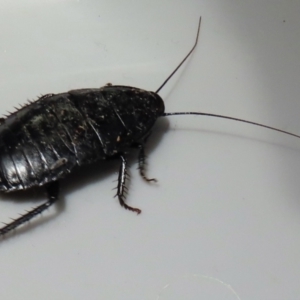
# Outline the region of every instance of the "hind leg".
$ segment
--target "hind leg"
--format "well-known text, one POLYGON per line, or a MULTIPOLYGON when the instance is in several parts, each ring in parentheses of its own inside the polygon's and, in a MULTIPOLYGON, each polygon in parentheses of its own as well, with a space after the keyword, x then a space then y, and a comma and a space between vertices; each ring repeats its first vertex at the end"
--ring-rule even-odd
POLYGON ((41 205, 34 208, 18 218, 13 220, 12 222, 7 224, 3 227, 0 230, 0 236, 2 236, 25 223, 41 213, 48 208, 58 200, 59 192, 59 182, 55 181, 46 186, 46 189, 48 197, 48 201, 41 205))

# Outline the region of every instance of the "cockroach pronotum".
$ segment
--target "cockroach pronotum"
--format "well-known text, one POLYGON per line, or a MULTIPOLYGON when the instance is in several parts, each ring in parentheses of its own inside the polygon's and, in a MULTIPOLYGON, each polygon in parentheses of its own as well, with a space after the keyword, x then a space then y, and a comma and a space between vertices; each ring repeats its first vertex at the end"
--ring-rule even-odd
POLYGON ((20 109, 5 118, 0 119, 0 190, 4 192, 10 192, 18 190, 24 190, 37 186, 44 186, 47 192, 48 199, 45 203, 34 208, 0 229, 0 235, 2 236, 38 215, 59 199, 59 180, 63 178, 77 167, 102 160, 113 159, 120 159, 120 164, 116 196, 123 207, 139 214, 142 210, 129 206, 125 202, 127 171, 127 163, 126 154, 135 149, 139 149, 138 163, 140 176, 147 182, 156 180, 145 176, 145 156, 144 149, 146 141, 156 120, 160 117, 180 115, 198 115, 222 118, 252 124, 294 136, 300 139, 300 136, 276 128, 245 120, 222 115, 198 112, 180 112, 166 113, 164 103, 158 93, 166 84, 193 52, 198 43, 201 21, 200 17, 195 43, 192 48, 186 56, 155 92, 148 91, 128 86, 117 86, 109 84, 101 88, 72 90, 68 92, 57 94, 49 94, 42 96, 38 100, 25 105, 20 109))

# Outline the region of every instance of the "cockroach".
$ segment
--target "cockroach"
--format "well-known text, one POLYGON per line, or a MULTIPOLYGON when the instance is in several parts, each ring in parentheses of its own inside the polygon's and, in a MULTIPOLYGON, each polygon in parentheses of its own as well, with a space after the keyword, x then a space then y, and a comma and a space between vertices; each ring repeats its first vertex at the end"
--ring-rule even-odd
POLYGON ((176 112, 166 113, 164 103, 158 93, 191 55, 198 43, 201 21, 200 16, 196 38, 192 48, 186 56, 155 92, 148 91, 129 86, 121 86, 109 84, 101 88, 72 90, 64 93, 44 95, 34 102, 31 102, 5 118, 0 119, 0 190, 4 192, 23 190, 38 186, 44 186, 48 197, 47 201, 22 215, 0 229, 0 235, 2 236, 38 215, 56 202, 59 198, 59 181, 76 168, 87 164, 91 164, 101 160, 119 159, 120 163, 116 196, 122 207, 140 214, 142 210, 130 206, 125 202, 127 173, 127 162, 126 155, 135 148, 139 150, 138 160, 139 172, 143 179, 150 182, 156 179, 149 179, 145 174, 145 144, 153 126, 159 117, 186 115, 198 115, 222 118, 246 123, 274 130, 300 138, 300 136, 279 129, 254 122, 222 115, 198 112, 176 112))

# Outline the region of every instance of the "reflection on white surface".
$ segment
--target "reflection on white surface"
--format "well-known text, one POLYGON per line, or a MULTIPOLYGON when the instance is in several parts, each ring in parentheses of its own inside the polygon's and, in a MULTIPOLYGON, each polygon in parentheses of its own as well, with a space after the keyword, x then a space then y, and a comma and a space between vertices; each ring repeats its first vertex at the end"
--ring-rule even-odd
POLYGON ((158 295, 157 300, 164 300, 195 299, 199 298, 210 299, 235 300, 242 300, 231 286, 216 278, 211 277, 199 274, 190 274, 181 277, 171 283, 164 286, 162 292, 158 295))

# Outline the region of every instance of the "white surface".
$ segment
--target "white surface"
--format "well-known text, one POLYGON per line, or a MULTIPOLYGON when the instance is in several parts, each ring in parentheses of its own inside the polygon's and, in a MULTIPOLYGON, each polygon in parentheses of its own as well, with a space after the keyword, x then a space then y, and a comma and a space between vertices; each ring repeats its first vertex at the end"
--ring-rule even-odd
MULTIPOLYGON (((122 209, 113 197, 118 163, 89 167, 62 182, 62 203, 0 243, 0 299, 146 299, 153 300, 202 299, 241 300, 264 299, 299 299, 300 253, 300 144, 298 139, 260 128, 230 121, 205 117, 174 117, 159 123, 150 141, 148 175, 159 178, 159 184, 150 187, 140 179, 133 159, 131 171, 132 176, 128 203, 144 210, 140 217, 122 209)), ((73 88, 99 87, 109 82, 155 90, 189 50, 194 40, 199 14, 203 19, 199 45, 191 59, 161 93, 166 102, 166 111, 202 111, 240 117, 300 134, 300 84, 300 3, 296 1, 227 0, 177 1, 53 1, 16 0, 12 2, 0 0, 0 102, 0 111, 4 112, 40 94, 63 92, 73 88)), ((2 197, 0 219, 4 222, 42 201, 42 197, 30 195, 23 201, 12 195, 2 197)))

